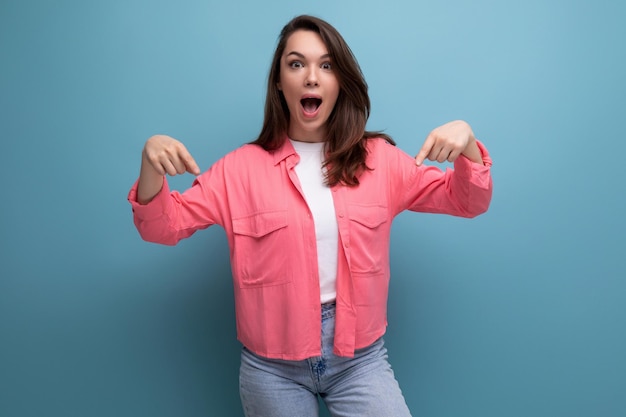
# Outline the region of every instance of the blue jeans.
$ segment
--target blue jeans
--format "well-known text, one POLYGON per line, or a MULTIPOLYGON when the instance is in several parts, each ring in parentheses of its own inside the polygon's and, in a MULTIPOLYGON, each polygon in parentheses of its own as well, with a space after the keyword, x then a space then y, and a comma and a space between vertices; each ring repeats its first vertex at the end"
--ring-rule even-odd
POLYGON ((333 417, 410 417, 410 413, 387 358, 387 352, 382 338, 365 348, 357 350, 354 358, 339 357, 333 354, 334 325, 335 311, 334 304, 322 305, 322 356, 310 358, 302 361, 289 361, 264 358, 253 353, 244 347, 241 356, 240 381, 240 395, 246 417, 318 417, 318 395, 322 398, 333 417))

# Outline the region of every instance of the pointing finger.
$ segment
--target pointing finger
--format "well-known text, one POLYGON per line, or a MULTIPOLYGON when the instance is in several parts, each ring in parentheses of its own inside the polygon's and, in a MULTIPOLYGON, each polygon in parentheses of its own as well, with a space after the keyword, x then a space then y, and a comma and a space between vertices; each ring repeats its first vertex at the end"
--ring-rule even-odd
POLYGON ((194 175, 198 175, 201 173, 200 169, 194 159, 191 155, 186 149, 182 149, 180 153, 180 157, 186 168, 186 171, 194 175))
POLYGON ((421 149, 415 158, 416 165, 421 166, 424 161, 430 153, 433 147, 435 142, 435 137, 431 132, 426 139, 421 149))
POLYGON ((198 176, 196 175, 200 175, 201 171, 199 167, 193 158, 189 157, 191 158, 189 160, 185 160, 185 164, 187 167, 187 171, 192 174, 198 176))

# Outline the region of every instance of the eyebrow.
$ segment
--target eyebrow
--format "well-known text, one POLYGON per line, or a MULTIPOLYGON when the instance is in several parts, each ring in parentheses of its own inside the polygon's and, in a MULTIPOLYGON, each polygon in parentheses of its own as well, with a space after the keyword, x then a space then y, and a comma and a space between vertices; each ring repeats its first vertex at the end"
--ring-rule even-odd
MULTIPOLYGON (((295 51, 291 51, 285 56, 288 57, 294 55, 302 59, 306 59, 306 58, 302 53, 295 51)), ((330 58, 330 54, 327 53, 319 57, 319 59, 323 59, 330 58)))

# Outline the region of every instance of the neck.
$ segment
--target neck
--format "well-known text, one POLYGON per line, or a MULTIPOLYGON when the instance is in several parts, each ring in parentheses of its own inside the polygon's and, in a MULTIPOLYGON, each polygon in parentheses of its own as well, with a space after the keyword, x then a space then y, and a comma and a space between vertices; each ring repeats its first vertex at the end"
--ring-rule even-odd
POLYGON ((289 138, 295 141, 302 142, 316 143, 321 142, 326 142, 326 137, 325 130, 320 129, 313 131, 307 131, 299 129, 298 130, 290 128, 288 132, 289 138))

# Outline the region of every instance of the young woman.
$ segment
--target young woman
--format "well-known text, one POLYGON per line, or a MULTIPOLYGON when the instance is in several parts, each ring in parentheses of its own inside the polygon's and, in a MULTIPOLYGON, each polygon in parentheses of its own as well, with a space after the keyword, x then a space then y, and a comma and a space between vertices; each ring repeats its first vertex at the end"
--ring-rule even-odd
POLYGON ((389 136, 364 130, 371 109, 366 84, 355 58, 340 34, 325 21, 309 16, 297 16, 283 28, 270 70, 263 127, 258 139, 228 154, 201 175, 199 167, 180 141, 159 134, 147 140, 143 151, 140 177, 129 193, 136 226, 144 240, 171 245, 214 223, 224 227, 228 241, 234 282, 238 340, 243 344, 240 374, 240 393, 246 416, 318 416, 318 395, 322 397, 333 416, 410 416, 408 409, 388 361, 384 341, 389 276, 389 235, 393 217, 405 210, 472 217, 487 211, 491 197, 490 159, 485 148, 476 140, 468 123, 453 121, 433 130, 414 159, 397 148, 389 136), (189 172, 197 176, 191 188, 183 193, 169 190, 164 174, 175 175, 189 172), (454 162, 454 170, 444 171, 421 164, 425 160, 454 162))

